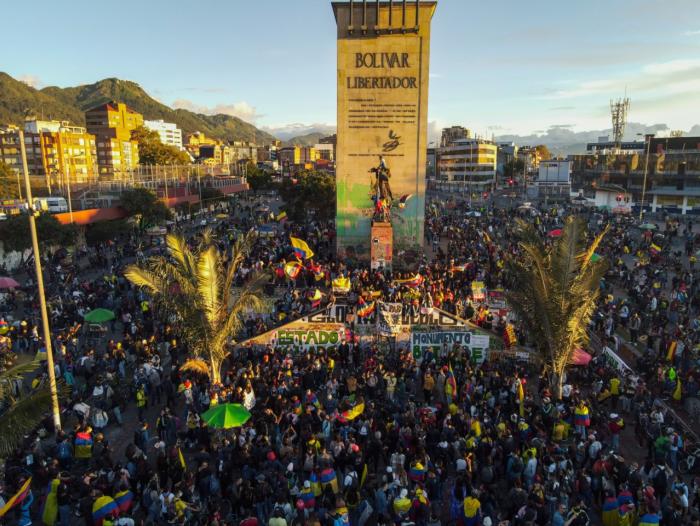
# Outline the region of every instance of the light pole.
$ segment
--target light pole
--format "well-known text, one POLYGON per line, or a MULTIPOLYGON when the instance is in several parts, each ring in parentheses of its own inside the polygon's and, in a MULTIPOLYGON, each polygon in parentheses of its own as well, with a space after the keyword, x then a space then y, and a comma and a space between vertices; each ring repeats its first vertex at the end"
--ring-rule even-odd
POLYGON ((23 130, 19 130, 20 146, 25 184, 26 195, 28 203, 29 219, 30 230, 32 241, 34 259, 41 313, 47 361, 54 427, 56 432, 60 431, 61 427, 60 413, 52 349, 52 342, 44 290, 43 277, 38 241, 34 208, 29 177, 23 130))
MULTIPOLYGON (((643 218, 643 210, 645 194, 647 178, 648 169, 648 165, 650 150, 651 137, 647 137, 646 140, 647 144, 644 171, 643 182, 641 198, 640 206, 639 221, 641 222, 643 218)), ((642 135, 641 133, 636 135, 642 135)))

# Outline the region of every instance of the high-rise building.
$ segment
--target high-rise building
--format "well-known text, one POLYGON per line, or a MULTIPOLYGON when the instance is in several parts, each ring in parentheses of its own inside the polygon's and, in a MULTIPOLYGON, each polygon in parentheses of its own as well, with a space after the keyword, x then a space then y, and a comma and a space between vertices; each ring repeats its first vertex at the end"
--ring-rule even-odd
POLYGON ((488 190, 495 181, 497 164, 497 145, 493 142, 480 139, 459 138, 437 149, 437 180, 459 183, 464 183, 465 190, 469 189, 474 192, 488 190))
POLYGON ((454 143, 459 140, 466 139, 471 139, 471 131, 461 126, 453 126, 448 128, 444 128, 442 131, 440 145, 442 147, 448 146, 454 143))
POLYGON ((182 130, 179 129, 175 123, 169 123, 161 119, 159 120, 144 120, 143 126, 158 133, 161 143, 176 147, 181 150, 183 149, 182 134, 182 130))
POLYGON ((122 103, 108 102, 86 111, 86 122, 88 132, 95 135, 97 146, 97 160, 99 168, 99 176, 109 179, 119 179, 127 177, 129 171, 138 166, 139 159, 138 152, 138 143, 131 139, 131 132, 144 124, 143 116, 122 103))
MULTIPOLYGON (((51 190, 60 188, 65 189, 71 185, 75 186, 88 183, 94 180, 97 174, 95 137, 87 132, 84 127, 74 126, 65 121, 51 121, 29 120, 24 125, 24 139, 29 175, 39 184, 44 185, 51 190)), ((21 154, 18 128, 11 126, 0 130, 0 159, 19 172, 22 168, 21 154)))

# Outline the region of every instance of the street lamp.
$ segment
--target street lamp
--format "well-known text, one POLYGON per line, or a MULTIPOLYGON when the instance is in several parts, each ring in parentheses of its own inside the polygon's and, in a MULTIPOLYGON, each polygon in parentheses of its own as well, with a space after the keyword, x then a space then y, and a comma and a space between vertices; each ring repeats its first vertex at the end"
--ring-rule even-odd
POLYGON ((52 349, 52 342, 44 290, 43 276, 39 249, 33 200, 31 190, 23 130, 19 130, 19 134, 20 146, 26 193, 28 204, 30 230, 32 241, 35 268, 42 321, 49 379, 49 384, 52 403, 52 411, 54 426, 56 432, 60 431, 61 427, 60 413, 52 349))
MULTIPOLYGON (((647 179, 648 167, 649 155, 650 151, 651 137, 645 139, 647 143, 646 148, 646 153, 644 170, 643 183, 641 198, 640 206, 639 221, 641 222, 643 218, 643 210, 647 179)), ((637 133, 638 136, 642 136, 644 134, 637 133)))

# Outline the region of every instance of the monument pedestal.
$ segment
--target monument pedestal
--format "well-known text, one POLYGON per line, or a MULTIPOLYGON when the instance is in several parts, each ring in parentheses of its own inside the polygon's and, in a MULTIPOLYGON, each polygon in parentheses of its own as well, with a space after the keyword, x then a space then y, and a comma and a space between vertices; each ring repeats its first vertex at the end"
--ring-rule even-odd
POLYGON ((373 221, 371 227, 371 234, 370 263, 371 269, 376 269, 381 268, 388 269, 392 269, 393 249, 393 230, 390 222, 373 221))

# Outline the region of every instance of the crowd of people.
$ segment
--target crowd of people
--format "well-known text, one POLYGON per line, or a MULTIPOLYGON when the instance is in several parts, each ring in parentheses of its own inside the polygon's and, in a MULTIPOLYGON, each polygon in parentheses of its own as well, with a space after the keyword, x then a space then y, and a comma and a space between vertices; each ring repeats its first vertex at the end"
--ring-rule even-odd
MULTIPOLYGON (((598 253, 610 262, 591 333, 601 341, 588 367, 571 367, 559 398, 535 362, 493 357, 479 364, 461 345, 443 346, 425 354, 418 363, 408 348, 380 345, 376 338, 358 338, 350 321, 346 338, 337 345, 294 352, 271 345, 236 345, 225 363, 221 384, 212 385, 207 376, 179 369, 189 352, 176 320, 160 312, 146 293, 130 284, 123 275, 125 265, 163 248, 144 250, 135 237, 106 244, 90 252, 91 263, 82 269, 80 257, 67 266, 60 254, 49 256, 46 264, 54 337, 55 373, 72 389, 63 406, 64 429, 53 437, 50 419, 5 461, 2 495, 8 502, 31 476, 31 491, 4 518, 23 525, 116 524, 324 525, 566 525, 647 526, 653 524, 699 524, 700 482, 678 470, 693 436, 665 401, 681 412, 681 402, 698 394, 699 283, 693 257, 698 246, 691 223, 666 222, 662 233, 635 230, 625 219, 585 211, 592 234, 611 224, 598 253), (244 405, 253 416, 241 427, 221 431, 208 427, 200 415, 209 408, 229 401, 244 405), (84 314, 98 307, 113 310, 116 319, 98 327, 84 323, 84 314), (633 371, 610 357, 635 344, 641 356, 633 371), (678 256, 679 236, 685 240, 678 256)), ((332 282, 341 275, 350 279, 351 289, 342 299, 352 305, 375 299, 402 303, 405 310, 441 309, 473 321, 500 338, 506 321, 473 297, 472 281, 483 282, 488 290, 508 288, 507 259, 518 255, 513 214, 536 225, 544 240, 571 209, 544 210, 483 208, 478 214, 466 214, 465 203, 437 203, 427 209, 425 254, 416 255, 416 273, 373 271, 359 263, 334 258, 332 223, 277 224, 274 235, 260 236, 240 268, 236 281, 240 285, 257 270, 271 273, 272 312, 247 317, 240 341, 340 300, 332 282), (291 235, 305 239, 316 255, 293 281, 284 272, 291 235)), ((31 276, 0 325, 2 353, 33 356, 43 348, 31 276)), ((252 205, 244 215, 238 210, 213 228, 222 250, 260 222, 252 205)), ((15 386, 17 390, 35 388, 46 381, 46 372, 15 386)), ((186 223, 183 232, 193 244, 202 230, 186 223)), ((532 343, 515 321, 518 340, 526 348, 532 343)))

